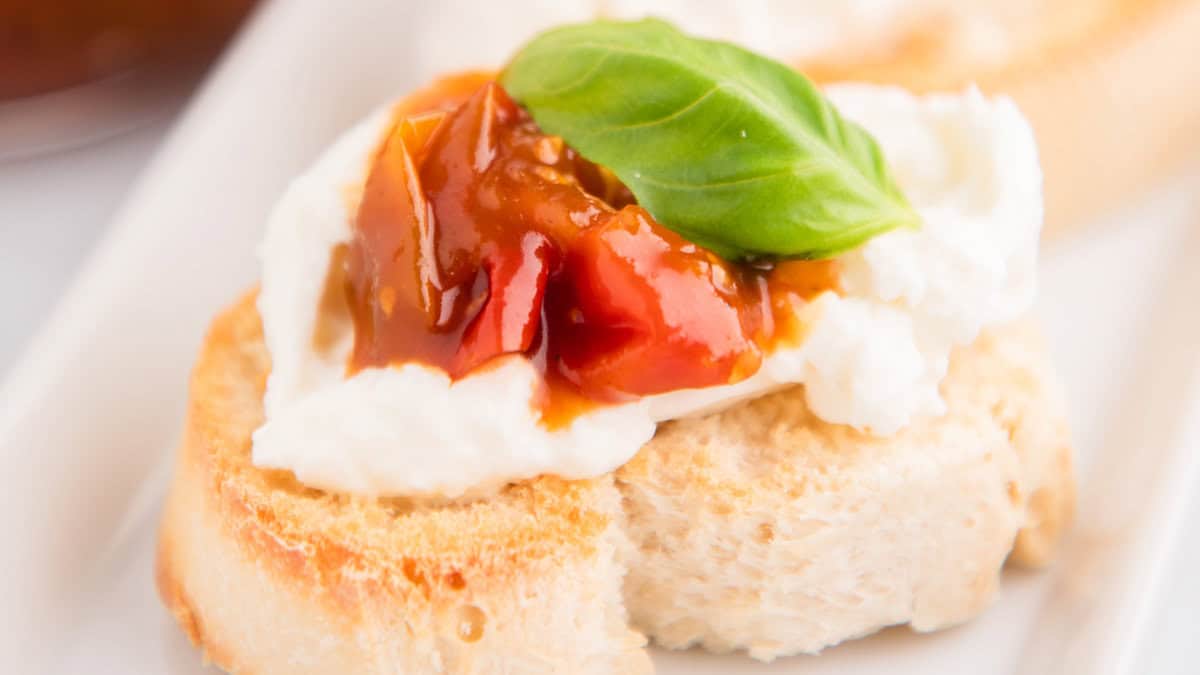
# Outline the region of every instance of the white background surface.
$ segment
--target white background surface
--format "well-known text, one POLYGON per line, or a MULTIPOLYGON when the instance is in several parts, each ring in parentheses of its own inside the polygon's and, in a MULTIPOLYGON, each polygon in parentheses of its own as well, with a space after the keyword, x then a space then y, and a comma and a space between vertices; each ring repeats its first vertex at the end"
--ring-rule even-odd
MULTIPOLYGON (((19 351, 50 311, 105 225, 162 138, 167 125, 165 121, 124 136, 87 147, 31 159, 0 164, 0 378, 17 360, 19 351)), ((1149 638, 1141 647, 1134 673, 1194 673, 1200 671, 1200 659, 1193 657, 1195 638, 1200 635, 1200 505, 1194 501, 1174 541, 1177 550, 1149 601, 1149 638)), ((1176 188, 1168 198, 1160 194, 1157 200, 1174 199, 1160 208, 1171 213, 1176 225, 1163 237, 1180 237, 1180 247, 1187 245, 1190 230, 1200 230, 1200 201, 1187 197, 1196 190, 1176 188)), ((132 596, 156 612, 147 577, 139 566, 112 578, 131 588, 132 596)), ((185 251, 170 250, 171 237, 160 237, 153 248, 142 252, 169 258, 185 274, 221 274, 220 270, 189 269, 185 251)), ((144 650, 186 655, 168 631, 144 636, 144 650)), ((1126 228, 1166 226, 1142 215, 1157 208, 1153 201, 1116 218, 1126 228)), ((205 115, 231 124, 240 123, 234 112, 209 99, 205 115)), ((1117 387, 1128 379, 1119 364, 1096 364, 1092 367, 1111 371, 1117 387)), ((1107 298, 1100 294, 1079 311, 1102 312, 1107 298)), ((1144 454, 1132 442, 1127 459, 1135 469, 1144 454)), ((1111 391, 1073 392, 1098 400, 1112 400, 1111 391)), ((1097 246, 1121 247, 1121 235, 1107 235, 1097 246)), ((128 395, 179 397, 181 392, 132 392, 128 395)), ((128 308, 88 308, 97 316, 123 312, 128 308)), ((19 548, 21 538, 4 533, 6 545, 19 548)), ((276 185, 247 185, 246 190, 278 190, 276 185)), ((191 335, 198 342, 198 331, 188 324, 177 328, 191 335)), ((1171 321, 1154 324, 1155 331, 1172 331, 1171 321)), ((117 474, 112 481, 124 487, 135 483, 117 474)), ((109 334, 96 336, 107 343, 123 337, 109 334)), ((135 329, 152 331, 153 321, 147 320, 135 329)), ((1136 257, 1140 251, 1130 247, 1118 253, 1136 257)), ((1080 443, 1099 444, 1110 439, 1086 438, 1080 443)), ((177 143, 175 155, 189 149, 186 143, 177 143)), ((10 405, 0 392, 0 413, 10 405)), ((114 663, 102 672, 124 672, 114 663)), ((1200 311, 1200 299, 1194 296, 1193 311, 1200 311)), ((294 150, 299 156, 312 151, 303 147, 294 150)), ((62 394, 68 404, 74 399, 69 391, 62 394)), ((156 422, 170 428, 175 419, 156 422)), ((161 290, 160 297, 170 298, 169 288, 161 290)), ((87 439, 87 430, 78 430, 78 438, 87 439)), ((159 225, 169 232, 173 223, 165 222, 159 225)), ((1088 351, 1082 348, 1076 359, 1084 359, 1088 351)), ((1123 227, 1118 221, 1104 232, 1123 227)), ((229 161, 215 149, 213 157, 229 161)), ((137 526, 148 527, 152 521, 142 520, 137 526)), ((1119 512, 1124 504, 1108 507, 1119 512)), ((124 592, 115 585, 110 593, 124 592)), ((1131 470, 1131 481, 1140 474, 1131 470)), ((1127 317, 1113 316, 1114 323, 1127 317)), ((1086 241, 1068 245, 1088 245, 1086 241)))
POLYGON ((0 353, 0 378, 7 370, 73 278, 81 264, 167 130, 174 115, 169 114, 143 128, 92 145, 29 158, 0 161, 0 353))

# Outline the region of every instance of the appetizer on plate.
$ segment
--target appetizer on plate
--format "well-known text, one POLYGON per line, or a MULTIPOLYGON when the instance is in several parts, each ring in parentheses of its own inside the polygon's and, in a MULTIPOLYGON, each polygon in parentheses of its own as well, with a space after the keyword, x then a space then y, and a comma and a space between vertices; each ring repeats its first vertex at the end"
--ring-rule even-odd
POLYGON ((1046 564, 1072 511, 1071 447, 1053 375, 1029 318, 1042 213, 1041 178, 1032 131, 1012 102, 973 91, 922 96, 868 84, 818 89, 794 69, 729 44, 693 38, 658 20, 571 24, 533 38, 499 73, 455 74, 399 100, 352 129, 285 191, 267 225, 261 286, 216 318, 194 371, 188 422, 160 536, 157 583, 168 608, 209 659, 233 673, 426 672, 650 672, 647 639, 667 647, 742 650, 759 659, 811 652, 898 623, 929 631, 965 621, 988 605, 1004 562, 1046 564))

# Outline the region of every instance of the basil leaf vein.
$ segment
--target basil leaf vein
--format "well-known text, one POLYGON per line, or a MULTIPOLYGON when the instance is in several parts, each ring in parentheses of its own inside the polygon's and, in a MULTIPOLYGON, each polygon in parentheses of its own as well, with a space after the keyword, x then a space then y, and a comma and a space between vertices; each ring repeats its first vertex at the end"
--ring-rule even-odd
POLYGON ((610 169, 630 188, 639 201, 662 224, 728 258, 819 258, 839 254, 893 228, 918 226, 919 218, 892 179, 879 145, 865 130, 844 118, 803 75, 782 64, 727 43, 689 37, 663 21, 651 19, 635 22, 598 21, 553 29, 534 38, 514 58, 501 75, 501 83, 532 115, 545 132, 561 136, 585 157, 610 169))

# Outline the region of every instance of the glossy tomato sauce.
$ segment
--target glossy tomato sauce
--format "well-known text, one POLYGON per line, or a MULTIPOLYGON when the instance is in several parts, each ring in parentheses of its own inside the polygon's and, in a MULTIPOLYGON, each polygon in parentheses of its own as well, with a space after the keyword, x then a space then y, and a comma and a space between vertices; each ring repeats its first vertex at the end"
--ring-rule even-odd
POLYGON ((753 265, 728 262, 660 225, 611 173, 579 156, 558 137, 543 134, 529 115, 485 74, 446 79, 398 106, 389 132, 371 161, 346 257, 346 286, 356 336, 348 370, 413 362, 435 366, 457 379, 502 354, 523 354, 543 372, 542 422, 558 427, 591 406, 684 388, 729 384, 753 375, 772 346, 798 337, 793 305, 835 285, 833 262, 805 262, 753 265))

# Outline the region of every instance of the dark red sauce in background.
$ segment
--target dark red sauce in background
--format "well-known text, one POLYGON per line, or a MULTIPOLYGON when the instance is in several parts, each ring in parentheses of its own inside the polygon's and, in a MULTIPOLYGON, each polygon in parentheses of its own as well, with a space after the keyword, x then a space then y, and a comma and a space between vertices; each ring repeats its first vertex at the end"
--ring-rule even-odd
POLYGON ((836 270, 831 262, 793 262, 756 266, 728 262, 659 225, 612 174, 582 158, 559 138, 541 133, 531 118, 488 75, 450 77, 399 105, 389 133, 373 158, 363 190, 346 261, 346 286, 356 334, 349 370, 413 362, 437 366, 456 379, 502 354, 525 354, 540 367, 547 385, 541 404, 544 423, 554 428, 588 407, 676 389, 733 383, 753 374, 772 345, 799 337, 792 304, 835 286, 836 270))
POLYGON ((170 66, 199 61, 204 62, 215 56, 257 0, 0 0, 0 101, 48 92, 111 76, 137 68, 170 66))

